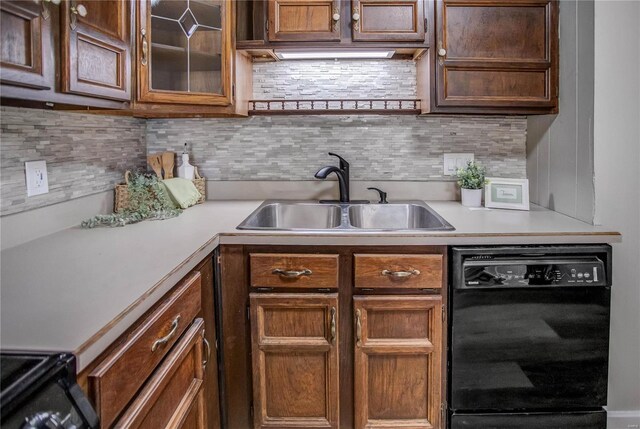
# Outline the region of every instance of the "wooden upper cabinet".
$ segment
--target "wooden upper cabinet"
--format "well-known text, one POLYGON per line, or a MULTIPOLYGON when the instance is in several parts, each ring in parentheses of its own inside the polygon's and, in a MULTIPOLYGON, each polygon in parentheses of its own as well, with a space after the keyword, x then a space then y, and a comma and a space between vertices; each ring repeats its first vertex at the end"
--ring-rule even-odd
POLYGON ((340 41, 340 22, 342 18, 340 14, 340 2, 336 0, 268 0, 268 38, 270 42, 285 41, 340 41))
POLYGON ((355 362, 354 368, 355 394, 355 428, 360 429, 376 427, 405 427, 426 429, 441 428, 442 372, 442 301, 440 296, 354 296, 355 362))
POLYGON ((164 0, 157 2, 146 0, 139 2, 137 11, 136 24, 137 97, 137 101, 156 103, 228 106, 232 101, 232 4, 230 0, 164 0))
POLYGON ((441 107, 513 109, 514 113, 541 110, 549 111, 557 107, 558 57, 558 2, 547 0, 437 0, 436 5, 437 32, 434 52, 436 76, 436 105, 441 107))
POLYGON ((128 0, 108 0, 92 1, 66 0, 61 3, 61 88, 62 92, 119 100, 131 100, 131 64, 129 40, 130 14, 130 5, 128 0))
POLYGON ((1 36, 0 77, 1 83, 37 89, 50 89, 55 86, 53 69, 54 65, 54 52, 51 43, 53 38, 51 25, 52 5, 44 3, 35 3, 31 0, 3 0, 0 4, 0 15, 1 19, 0 28, 1 36))
POLYGON ((353 0, 351 17, 353 41, 379 41, 402 42, 414 42, 421 43, 425 41, 425 0, 353 0))
POLYGON ((250 294, 253 372, 254 428, 337 428, 339 423, 338 330, 338 294, 254 294, 250 294))

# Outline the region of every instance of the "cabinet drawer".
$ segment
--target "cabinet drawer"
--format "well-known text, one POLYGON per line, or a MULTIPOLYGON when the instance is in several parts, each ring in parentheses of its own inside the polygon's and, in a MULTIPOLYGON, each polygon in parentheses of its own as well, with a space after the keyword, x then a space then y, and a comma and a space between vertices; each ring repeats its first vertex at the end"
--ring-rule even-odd
POLYGON ((186 330, 201 309, 201 274, 196 272, 183 281, 182 285, 176 286, 175 291, 117 348, 89 375, 90 384, 103 428, 109 428, 175 343, 186 330))
POLYGON ((313 254, 255 254, 251 253, 250 261, 251 287, 315 288, 338 288, 338 255, 326 254, 321 255, 313 254))
POLYGON ((355 288, 392 288, 429 289, 442 287, 443 255, 398 254, 394 255, 386 254, 355 254, 355 288))
POLYGON ((167 357, 164 362, 143 389, 129 408, 114 427, 118 429, 157 428, 176 428, 189 427, 195 429, 205 429, 204 416, 203 375, 204 371, 203 351, 204 321, 199 318, 194 322, 185 335, 167 357))

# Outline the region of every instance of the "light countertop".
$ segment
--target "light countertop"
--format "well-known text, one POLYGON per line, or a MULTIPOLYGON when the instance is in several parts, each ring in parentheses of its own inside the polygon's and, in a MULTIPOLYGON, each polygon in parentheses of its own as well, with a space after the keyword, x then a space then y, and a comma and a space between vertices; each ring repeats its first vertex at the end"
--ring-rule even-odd
POLYGON ((72 228, 5 250, 1 252, 0 317, 0 347, 4 350, 71 351, 77 355, 79 371, 85 367, 219 244, 377 245, 547 244, 574 243, 613 243, 622 240, 618 233, 602 227, 596 227, 552 211, 533 206, 530 212, 502 210, 470 210, 455 202, 430 202, 430 206, 455 227, 455 231, 429 232, 311 232, 237 230, 236 226, 260 205, 263 201, 219 201, 205 203, 189 209, 177 218, 160 221, 149 221, 120 228, 98 228, 90 230, 72 228))

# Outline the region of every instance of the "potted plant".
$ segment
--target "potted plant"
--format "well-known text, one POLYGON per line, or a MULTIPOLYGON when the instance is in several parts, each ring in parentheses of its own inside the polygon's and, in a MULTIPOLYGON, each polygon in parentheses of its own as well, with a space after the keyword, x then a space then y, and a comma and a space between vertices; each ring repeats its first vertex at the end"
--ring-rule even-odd
POLYGON ((468 161, 466 166, 457 170, 456 174, 458 179, 458 184, 461 188, 462 201, 462 205, 468 207, 481 207, 481 202, 482 190, 486 182, 485 174, 487 169, 474 161, 468 161))

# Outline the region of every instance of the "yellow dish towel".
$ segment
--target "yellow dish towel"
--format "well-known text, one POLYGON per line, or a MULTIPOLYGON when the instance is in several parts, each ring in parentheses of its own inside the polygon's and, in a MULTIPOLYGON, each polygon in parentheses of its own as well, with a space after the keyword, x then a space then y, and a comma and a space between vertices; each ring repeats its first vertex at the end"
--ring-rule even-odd
POLYGON ((185 209, 197 203, 201 196, 201 195, 191 180, 180 178, 163 179, 163 182, 167 190, 170 197, 180 208, 185 209))

